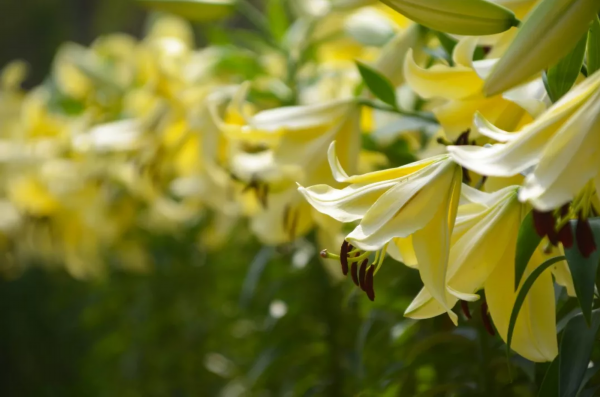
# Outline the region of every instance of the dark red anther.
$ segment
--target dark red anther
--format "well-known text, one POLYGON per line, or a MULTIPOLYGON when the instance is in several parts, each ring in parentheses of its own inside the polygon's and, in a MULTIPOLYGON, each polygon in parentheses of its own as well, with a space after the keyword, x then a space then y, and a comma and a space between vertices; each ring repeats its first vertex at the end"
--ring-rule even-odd
POLYGON ((560 213, 562 218, 566 217, 569 213, 570 205, 570 203, 566 203, 568 204, 564 204, 560 209, 560 213))
POLYGON ((359 271, 359 282, 360 288, 364 291, 366 291, 366 273, 368 261, 368 257, 361 264, 359 271))
POLYGON ((460 134, 456 141, 455 140, 455 145, 469 145, 469 141, 470 129, 467 129, 467 130, 460 134))
POLYGON ((481 311, 482 321, 486 331, 492 336, 496 335, 490 318, 488 312, 488 306, 486 302, 481 303, 481 311))
POLYGON ((470 184, 472 180, 471 179, 468 169, 464 167, 462 167, 462 182, 466 184, 470 184))
POLYGON ((537 234, 541 237, 547 236, 552 244, 556 246, 558 242, 558 236, 554 228, 555 226, 555 219, 552 211, 544 212, 533 210, 533 218, 534 224, 537 234))
POLYGON ((533 218, 534 226, 538 236, 543 237, 547 235, 549 228, 554 227, 554 218, 552 212, 541 212, 533 209, 533 218))
POLYGON ((567 249, 571 248, 573 245, 573 236, 572 229, 570 223, 567 223, 559 230, 558 235, 558 240, 562 243, 564 248, 567 249))
POLYGON ((374 273, 376 266, 371 265, 367 271, 365 281, 366 286, 365 291, 368 297, 371 301, 374 301, 375 297, 374 286, 374 273))
POLYGON ((466 301, 461 300, 460 302, 462 311, 466 318, 470 320, 472 318, 469 307, 468 302, 466 301))
POLYGON ((589 258, 590 256, 597 248, 594 240, 594 236, 590 225, 587 220, 580 219, 577 221, 576 232, 576 237, 578 246, 581 253, 585 258, 589 258))
POLYGON ((351 266, 350 272, 352 277, 352 279, 356 286, 359 286, 358 269, 358 264, 355 262, 353 262, 351 266))
POLYGON ((345 239, 341 247, 340 254, 340 260, 343 274, 346 275, 348 274, 348 258, 347 256, 348 252, 349 244, 345 239))

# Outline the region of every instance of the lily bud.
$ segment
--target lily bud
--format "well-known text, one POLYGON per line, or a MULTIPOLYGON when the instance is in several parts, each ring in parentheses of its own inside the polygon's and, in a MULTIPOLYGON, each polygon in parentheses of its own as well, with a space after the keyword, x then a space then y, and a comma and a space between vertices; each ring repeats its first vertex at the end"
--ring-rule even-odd
POLYGON ((385 4, 414 21, 435 30, 453 34, 478 36, 494 34, 503 32, 517 25, 518 21, 513 12, 499 5, 483 0, 380 0, 385 4))
POLYGON ((595 16, 600 8, 600 3, 596 0, 543 0, 529 15, 522 24, 514 40, 504 55, 498 62, 485 82, 483 90, 488 97, 505 91, 525 81, 546 68, 555 64, 570 52, 588 29, 589 23, 595 16))

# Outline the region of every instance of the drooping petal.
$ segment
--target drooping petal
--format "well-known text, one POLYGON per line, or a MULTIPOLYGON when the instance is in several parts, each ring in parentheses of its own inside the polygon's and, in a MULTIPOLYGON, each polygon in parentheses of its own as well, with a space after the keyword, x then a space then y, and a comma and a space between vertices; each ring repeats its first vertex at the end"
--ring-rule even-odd
POLYGON ((600 171, 600 90, 568 120, 548 143, 534 172, 527 177, 524 185, 520 192, 520 198, 524 201, 530 201, 535 208, 545 212, 558 207, 570 201, 583 187, 588 181, 596 176, 600 171))
POLYGON ((397 184, 379 198, 364 215, 360 224, 348 235, 348 239, 353 245, 362 249, 371 251, 380 249, 394 237, 406 237, 427 224, 432 218, 439 207, 447 200, 446 193, 451 187, 454 169, 459 167, 447 160, 445 162, 434 164, 428 168, 408 177, 399 179, 397 184))
POLYGON ((317 185, 306 188, 299 186, 298 190, 302 193, 311 205, 318 211, 332 217, 341 222, 350 222, 361 219, 377 199, 397 183, 397 178, 392 180, 368 184, 363 183, 350 185, 343 189, 336 189, 326 185, 317 185))
POLYGON ((387 253, 394 259, 405 264, 407 266, 413 268, 417 268, 418 264, 414 250, 412 242, 412 235, 404 238, 394 238, 388 246, 387 253))
POLYGON ((437 97, 449 99, 463 99, 481 92, 483 86, 483 82, 477 75, 473 69, 459 64, 452 67, 443 65, 435 65, 427 69, 424 69, 417 65, 413 58, 412 51, 409 51, 404 62, 404 70, 406 81, 413 90, 422 97, 427 99, 437 97))
POLYGON ((508 177, 515 175, 537 164, 547 143, 561 128, 566 121, 595 93, 600 84, 600 73, 599 71, 577 86, 564 96, 542 115, 532 123, 526 126, 518 133, 518 137, 504 144, 496 144, 491 147, 457 146, 449 146, 448 150, 455 161, 467 168, 483 175, 508 177))
POLYGON ((451 237, 460 196, 462 173, 460 167, 454 167, 453 171, 454 175, 443 204, 438 208, 432 220, 423 228, 417 231, 413 236, 413 244, 419 266, 420 275, 424 285, 432 296, 443 306, 453 322, 457 325, 457 317, 447 302, 446 277, 451 237))
POLYGON ((336 143, 335 141, 330 144, 328 151, 328 159, 334 179, 338 182, 343 183, 351 183, 355 184, 368 183, 374 183, 404 177, 414 173, 424 168, 433 163, 441 160, 447 158, 447 155, 441 155, 432 157, 405 165, 401 167, 371 172, 366 174, 360 175, 348 176, 337 156, 336 149, 336 143))
MULTIPOLYGON (((536 281, 530 291, 520 311, 515 327, 511 347, 518 353, 529 360, 536 362, 552 361, 558 353, 556 330, 555 301, 554 290, 551 272, 548 268, 536 281)), ((487 302, 493 322, 503 340, 506 341, 509 322, 516 297, 514 286, 515 275, 513 262, 515 257, 507 250, 503 260, 503 265, 497 266, 485 285, 487 302)), ((523 280, 538 266, 543 262, 543 256, 537 251, 532 257, 524 275, 523 280)))
POLYGON ((495 140, 499 142, 506 142, 514 140, 518 137, 518 133, 512 133, 503 130, 497 127, 493 124, 488 121, 481 113, 477 112, 476 111, 474 119, 474 125, 478 133, 482 135, 490 138, 495 140))

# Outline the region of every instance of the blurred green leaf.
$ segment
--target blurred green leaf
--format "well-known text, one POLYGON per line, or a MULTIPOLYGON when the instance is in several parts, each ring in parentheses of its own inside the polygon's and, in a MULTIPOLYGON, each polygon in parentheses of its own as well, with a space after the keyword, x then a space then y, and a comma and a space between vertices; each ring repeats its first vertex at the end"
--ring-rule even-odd
POLYGON ((397 107, 396 93, 395 89, 389 79, 368 65, 359 61, 356 61, 357 66, 364 82, 371 92, 374 95, 383 102, 395 108, 397 107))
POLYGON ((597 332, 600 327, 600 310, 595 310, 592 314, 592 318, 591 327, 587 325, 583 315, 578 315, 572 318, 567 325, 563 334, 560 346, 559 357, 559 397, 576 397, 580 389, 585 378, 597 332))
POLYGON ((266 13, 269 29, 276 41, 281 41, 285 35, 290 25, 290 21, 288 15, 286 6, 287 0, 267 0, 266 9, 266 13))
POLYGON ((585 53, 587 40, 587 31, 584 35, 570 52, 555 65, 548 69, 546 78, 548 94, 553 102, 558 101, 565 93, 569 91, 576 81, 581 71, 585 53))
POLYGON ((221 19, 228 17, 235 11, 237 0, 135 0, 140 4, 145 7, 159 11, 171 13, 193 21, 203 22, 221 19))
MULTIPOLYGON (((587 323, 591 324, 591 314, 594 296, 595 281, 599 262, 600 262, 600 250, 594 251, 589 258, 584 258, 579 249, 576 238, 575 242, 570 249, 565 249, 565 254, 572 277, 575 290, 583 315, 587 323)), ((594 235, 594 240, 597 247, 600 247, 600 218, 588 219, 594 235)), ((572 229, 573 236, 575 236, 575 230, 577 221, 573 220, 570 225, 572 229)))
POLYGON ((515 259, 515 290, 517 290, 523 275, 532 256, 542 239, 537 233, 534 226, 533 213, 529 212, 527 216, 523 220, 519 228, 515 259))
POLYGON ((588 35, 587 48, 587 64, 588 76, 600 69, 600 21, 597 16, 592 22, 589 31, 588 35))

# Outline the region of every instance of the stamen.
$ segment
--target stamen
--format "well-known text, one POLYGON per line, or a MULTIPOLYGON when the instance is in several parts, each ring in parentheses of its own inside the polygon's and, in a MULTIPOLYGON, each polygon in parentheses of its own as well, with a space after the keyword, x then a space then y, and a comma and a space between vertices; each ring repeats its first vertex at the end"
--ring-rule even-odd
POLYGON ((341 247, 340 254, 340 260, 342 269, 342 273, 346 276, 348 272, 348 258, 347 256, 348 252, 349 244, 345 239, 341 247))
POLYGON ((322 249, 324 250, 320 251, 320 257, 326 259, 331 259, 340 260, 340 256, 339 256, 335 254, 329 253, 327 249, 322 249))
POLYGON ((373 266, 370 266, 366 274, 365 282, 366 286, 365 291, 368 297, 371 301, 374 301, 375 297, 374 286, 374 272, 376 268, 376 266, 371 265, 373 266))
POLYGON ((558 236, 555 229, 555 220, 554 216, 553 211, 541 212, 533 209, 533 218, 534 224, 537 234, 541 237, 548 236, 549 239, 555 247, 558 243, 558 236))
POLYGON ((597 248, 595 243, 594 238, 593 232, 589 223, 587 219, 583 219, 580 217, 577 222, 576 229, 576 237, 578 246, 581 253, 585 258, 589 258, 593 252, 595 252, 597 248))
POLYGON ((463 313, 468 320, 470 320, 472 317, 467 301, 461 300, 460 302, 461 304, 461 308, 463 313))
POLYGON ((356 286, 359 286, 358 269, 358 264, 355 262, 353 262, 351 266, 350 273, 351 271, 352 280, 356 286))
POLYGON ((349 261, 352 262, 359 262, 362 260, 366 259, 372 253, 368 251, 365 252, 359 255, 358 254, 353 258, 349 258, 349 261))
POLYGON ((300 209, 295 209, 297 210, 292 211, 292 219, 289 231, 289 237, 290 241, 294 241, 295 239, 297 226, 299 215, 300 209))
POLYGON ((484 326, 486 330, 491 336, 495 336, 495 332, 490 318, 488 312, 488 307, 487 302, 482 302, 481 307, 481 311, 482 321, 484 326))
POLYGON ((375 276, 379 271, 382 266, 383 263, 387 252, 387 249, 389 242, 385 244, 381 251, 381 255, 379 257, 379 261, 376 263, 374 263, 372 264, 376 266, 375 273, 374 272, 375 276))
POLYGON ((364 291, 366 291, 366 273, 368 261, 368 257, 367 259, 364 259, 364 260, 361 264, 359 272, 359 282, 360 288, 364 291))
POLYGON ((283 218, 283 230, 287 232, 288 228, 290 211, 290 207, 291 206, 287 205, 284 207, 283 218))
POLYGON ((564 248, 567 249, 571 248, 573 245, 573 236, 572 229, 570 223, 565 223, 559 231, 558 234, 558 240, 562 243, 564 248))

